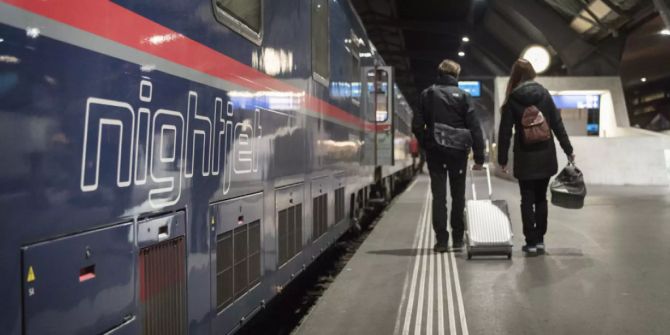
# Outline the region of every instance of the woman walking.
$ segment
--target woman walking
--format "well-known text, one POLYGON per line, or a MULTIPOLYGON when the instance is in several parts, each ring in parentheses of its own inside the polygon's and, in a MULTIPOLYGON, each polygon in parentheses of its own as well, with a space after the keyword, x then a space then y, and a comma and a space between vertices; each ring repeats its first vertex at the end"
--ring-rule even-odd
POLYGON ((503 171, 507 174, 508 153, 514 127, 514 176, 519 180, 523 229, 526 245, 521 249, 532 256, 545 251, 544 239, 547 229, 548 208, 546 194, 550 178, 558 172, 554 135, 557 138, 564 152, 570 161, 574 161, 573 149, 560 116, 549 92, 541 85, 534 81, 536 73, 530 62, 520 58, 513 66, 506 94, 506 100, 501 110, 501 122, 499 127, 498 162, 503 171))

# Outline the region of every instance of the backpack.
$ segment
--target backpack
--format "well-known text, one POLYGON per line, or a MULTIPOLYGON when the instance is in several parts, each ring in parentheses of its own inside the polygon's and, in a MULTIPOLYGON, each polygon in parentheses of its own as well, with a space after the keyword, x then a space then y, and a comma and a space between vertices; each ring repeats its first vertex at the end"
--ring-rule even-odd
POLYGON ((531 105, 524 110, 521 121, 524 143, 528 145, 547 141, 551 139, 551 131, 547 122, 543 114, 535 105, 531 105))

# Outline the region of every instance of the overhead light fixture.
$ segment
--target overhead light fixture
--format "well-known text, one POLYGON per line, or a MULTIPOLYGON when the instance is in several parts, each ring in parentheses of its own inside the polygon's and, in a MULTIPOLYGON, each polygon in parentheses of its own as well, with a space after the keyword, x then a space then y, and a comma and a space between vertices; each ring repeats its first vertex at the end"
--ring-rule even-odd
POLYGON ((463 51, 459 51, 458 54, 459 57, 463 57, 465 56, 465 52, 463 51))
POLYGON ((661 35, 670 36, 670 29, 666 29, 668 28, 661 30, 660 33, 661 35))
POLYGON ((524 50, 522 54, 522 58, 530 62, 537 73, 540 74, 546 71, 550 67, 551 63, 551 56, 547 49, 540 45, 531 45, 524 50))
POLYGON ((647 78, 646 77, 642 77, 641 80, 641 82, 645 83, 646 81, 647 83, 647 78))
POLYGON ((463 38, 462 36, 462 42, 466 43, 470 42, 470 38, 468 36, 464 36, 463 38))

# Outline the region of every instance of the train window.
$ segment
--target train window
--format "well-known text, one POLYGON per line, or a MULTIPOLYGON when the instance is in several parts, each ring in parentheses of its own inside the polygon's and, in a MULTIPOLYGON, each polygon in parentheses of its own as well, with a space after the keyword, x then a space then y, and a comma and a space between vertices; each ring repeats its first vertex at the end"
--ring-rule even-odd
POLYGON ((213 0, 214 11, 216 20, 225 25, 256 44, 260 45, 262 38, 262 9, 261 0, 213 0))
POLYGON ((388 93, 389 95, 388 78, 389 74, 386 70, 380 69, 368 71, 368 78, 375 81, 372 83, 368 83, 369 94, 375 97, 376 101, 376 109, 375 122, 386 122, 388 119, 388 93))
POLYGON ((311 32, 312 52, 312 65, 314 78, 326 86, 329 84, 330 70, 330 48, 328 0, 312 0, 311 32))
POLYGON ((360 68, 360 57, 359 52, 361 41, 355 33, 351 30, 351 37, 348 41, 347 49, 349 50, 351 57, 351 71, 350 75, 351 95, 352 102, 357 105, 361 104, 360 103, 360 75, 361 77, 360 68))
POLYGON ((352 60, 351 83, 351 94, 352 102, 356 105, 360 105, 361 87, 360 59, 352 55, 352 60))

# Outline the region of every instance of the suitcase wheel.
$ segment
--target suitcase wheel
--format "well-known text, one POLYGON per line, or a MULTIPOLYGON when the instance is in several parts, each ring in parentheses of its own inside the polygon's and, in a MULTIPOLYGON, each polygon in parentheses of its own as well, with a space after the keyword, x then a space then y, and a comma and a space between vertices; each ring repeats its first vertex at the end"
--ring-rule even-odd
POLYGON ((511 260, 512 256, 512 253, 511 252, 507 254, 507 259, 510 260, 511 260))
POLYGON ((467 258, 468 260, 472 259, 472 253, 470 252, 467 253, 467 258))

